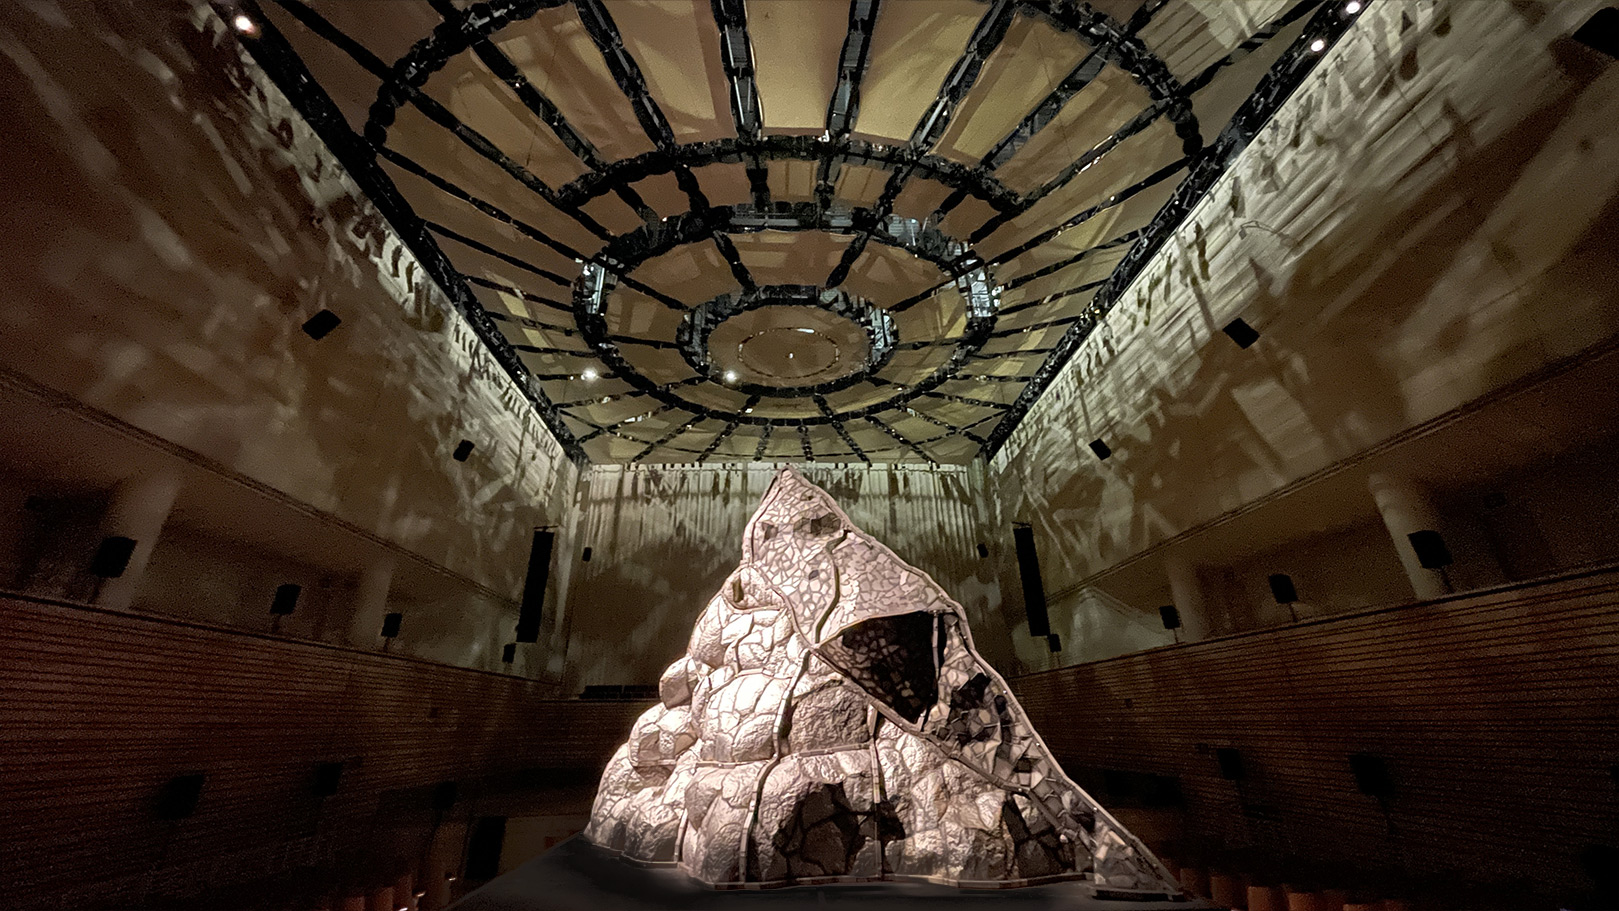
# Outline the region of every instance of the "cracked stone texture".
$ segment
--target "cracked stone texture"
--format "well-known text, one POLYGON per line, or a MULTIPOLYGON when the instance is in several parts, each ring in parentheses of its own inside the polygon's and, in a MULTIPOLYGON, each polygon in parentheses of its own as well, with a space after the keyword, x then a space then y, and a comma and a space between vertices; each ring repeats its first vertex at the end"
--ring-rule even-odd
POLYGON ((1103 888, 1176 893, 1180 887, 1148 850, 1062 772, 1001 678, 974 650, 963 610, 926 575, 856 528, 829 496, 789 467, 778 475, 745 530, 742 562, 697 618, 687 653, 661 675, 660 702, 642 715, 605 770, 585 836, 595 843, 646 863, 674 863, 697 880, 724 887, 841 881, 918 880, 964 885, 1013 886, 1060 879, 1085 879, 1103 888))

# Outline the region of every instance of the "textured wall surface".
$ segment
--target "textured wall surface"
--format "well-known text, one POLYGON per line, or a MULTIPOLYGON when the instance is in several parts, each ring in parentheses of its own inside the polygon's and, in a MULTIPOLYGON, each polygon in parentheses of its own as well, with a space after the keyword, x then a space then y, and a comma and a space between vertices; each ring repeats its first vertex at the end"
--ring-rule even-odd
POLYGON ((1536 370, 1612 337, 1619 326, 1619 267, 1611 254, 1619 232, 1619 137, 1607 126, 1619 118, 1619 73, 1605 57, 1566 38, 1600 3, 1566 3, 1374 2, 1131 287, 994 461, 996 484, 1011 518, 1035 523, 1048 588, 1061 590, 1150 547, 1536 370), (1241 351, 1219 331, 1239 315, 1263 333, 1255 347, 1241 351), (1101 463, 1085 447, 1094 438, 1105 438, 1115 454, 1101 463))
POLYGON ((0 784, 0 873, 7 908, 144 907, 160 896, 186 896, 235 882, 246 882, 364 851, 379 827, 427 816, 428 797, 435 783, 537 768, 599 770, 644 704, 556 700, 536 681, 166 620, 5 598, 0 604, 0 784), (195 816, 177 821, 159 820, 154 809, 159 789, 175 775, 207 775, 195 816), (344 761, 338 794, 319 800, 311 791, 315 762, 344 761))
POLYGON ((238 473, 404 547, 505 596, 520 591, 532 527, 555 523, 571 501, 576 473, 520 395, 390 229, 277 91, 244 61, 234 39, 216 17, 185 2, 131 5, 41 2, 0 7, 0 73, 10 87, 0 98, 0 116, 13 126, 0 139, 8 179, 0 189, 0 227, 9 239, 0 268, 0 359, 8 368, 187 449, 222 472, 238 473), (338 313, 344 323, 322 342, 311 341, 298 327, 322 307, 338 313), (477 446, 465 464, 449 457, 463 437, 477 446))
MULTIPOLYGON (((589 564, 576 563, 566 617, 559 622, 569 630, 569 682, 574 684, 651 683, 684 649, 693 621, 737 563, 742 529, 769 485, 777 467, 761 464, 698 468, 590 468, 581 480, 579 544, 593 551, 589 564)), ((1004 616, 1002 579, 1016 587, 1015 569, 1006 571, 1011 556, 1010 528, 999 529, 984 495, 982 468, 855 467, 798 465, 807 478, 825 488, 861 527, 932 577, 965 607, 981 651, 997 667, 1011 652, 1004 616), (977 546, 985 542, 991 555, 980 559, 977 546)))
MULTIPOLYGON (((1070 770, 1107 769, 1161 774, 1178 780, 1189 822, 1177 839, 1226 851, 1337 862, 1361 883, 1382 872, 1437 879, 1451 889, 1464 884, 1530 885, 1547 896, 1571 902, 1591 885, 1581 871, 1581 854, 1591 844, 1610 844, 1619 814, 1611 766, 1619 744, 1619 621, 1619 574, 1610 572, 1483 595, 1330 619, 1287 629, 1256 632, 1017 678, 1012 687, 1053 751, 1070 770), (1359 791, 1347 757, 1359 751, 1382 756, 1395 787, 1384 803, 1359 791), (1240 782, 1223 779, 1213 750, 1224 747, 1239 750, 1246 775, 1240 782)), ((1512 892, 1479 893, 1490 905, 1513 906, 1512 892)), ((1468 907, 1468 897, 1450 890, 1442 904, 1468 907)))

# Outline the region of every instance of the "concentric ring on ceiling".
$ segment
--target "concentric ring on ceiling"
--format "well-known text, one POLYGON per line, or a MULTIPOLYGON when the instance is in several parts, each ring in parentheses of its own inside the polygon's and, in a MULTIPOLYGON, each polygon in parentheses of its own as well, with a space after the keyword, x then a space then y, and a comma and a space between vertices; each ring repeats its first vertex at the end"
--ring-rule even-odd
MULTIPOLYGON (((772 458, 962 461, 996 449, 1100 316, 1317 58, 1306 43, 1342 33, 1350 17, 1315 1, 1260 0, 1212 6, 1181 0, 753 0, 498 0, 351 0, 338 4, 215 2, 269 20, 250 48, 403 235, 576 458, 618 462, 772 458), (824 362, 813 383, 754 382, 713 369, 689 338, 693 311, 717 301, 754 301, 771 288, 871 307, 897 338, 885 350, 873 336, 857 370, 825 332, 854 332, 835 323, 795 327, 824 362)), ((768 349, 792 360, 792 333, 773 336, 768 349)), ((814 309, 778 312, 815 321, 814 309)))

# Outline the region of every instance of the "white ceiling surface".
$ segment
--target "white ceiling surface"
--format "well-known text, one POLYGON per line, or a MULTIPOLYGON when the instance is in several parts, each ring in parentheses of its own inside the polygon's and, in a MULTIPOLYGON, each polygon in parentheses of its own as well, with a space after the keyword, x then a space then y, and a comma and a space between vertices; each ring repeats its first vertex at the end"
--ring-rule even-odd
MULTIPOLYGON (((811 398, 763 398, 753 414, 782 421, 761 451, 759 427, 702 416, 702 408, 738 412, 747 396, 711 381, 676 390, 698 408, 665 410, 592 357, 525 352, 523 359, 553 402, 591 401, 565 410, 564 422, 594 462, 691 462, 720 434, 713 460, 800 460, 805 457, 794 421, 822 413, 811 398), (665 443, 646 448, 696 416, 698 421, 665 443)), ((529 265, 574 280, 577 263, 391 162, 383 165, 417 214, 507 255, 503 260, 441 236, 439 243, 461 273, 511 291, 473 285, 480 302, 494 313, 541 321, 558 329, 500 323, 512 343, 574 352, 584 348, 568 308, 572 289, 534 274, 529 265)), ((990 6, 973 0, 883 0, 874 28, 853 139, 904 145, 990 6)), ((679 144, 735 137, 714 15, 708 0, 614 0, 606 5, 679 144)), ((609 162, 654 148, 570 3, 495 32, 491 41, 609 162)), ((822 134, 849 18, 848 4, 831 0, 755 0, 746 7, 766 136, 822 134)), ((1038 17, 1019 11, 932 152, 951 161, 974 165, 1054 88, 1091 49, 1038 17)), ((558 188, 590 170, 469 50, 430 76, 421 90, 546 184, 558 188)), ((603 242, 407 102, 388 133, 387 148, 589 257, 603 242)), ((1019 192, 1039 186, 1148 106, 1151 98, 1130 74, 1110 64, 994 175, 1019 192)), ((978 245, 985 257, 1000 253, 1124 189, 1181 156, 1181 140, 1162 118, 978 245)), ((1210 3, 1168 0, 1139 36, 1181 81, 1191 78, 1291 8, 1284 0, 1210 3)), ((938 462, 967 462, 1004 413, 1001 408, 926 397, 884 412, 877 417, 938 462)), ((424 0, 309 0, 309 7, 390 65, 442 20, 424 0)), ((270 1, 263 5, 356 131, 362 130, 382 81, 270 1)), ((821 284, 849 239, 832 233, 729 235, 759 283, 821 284)), ((1001 283, 1147 225, 1185 171, 993 271, 1001 283)), ((712 241, 683 246, 635 271, 634 276, 689 306, 739 287, 712 241)), ((873 242, 855 263, 843 287, 884 308, 942 280, 936 267, 873 242)), ((1192 99, 1209 143, 1296 33, 1295 27, 1221 73, 1192 99)), ((1034 374, 1066 324, 992 340, 963 373, 1016 377, 1034 374)), ((896 316, 902 343, 954 338, 964 324, 964 299, 953 287, 896 316)), ((610 299, 608 319, 615 332, 671 341, 680 314, 622 286, 610 299)), ((1124 254, 1122 245, 1005 294, 1003 310, 1105 278, 1124 254)), ((692 169, 705 195, 717 206, 751 199, 742 163, 712 163, 692 169)), ((660 385, 695 376, 677 351, 621 345, 636 372, 660 385)), ((767 170, 773 200, 814 200, 815 162, 771 161, 767 170)), ((846 164, 836 184, 834 205, 874 205, 889 175, 882 169, 846 164)), ((843 425, 863 454, 876 461, 924 459, 871 421, 851 419, 843 425)), ((896 354, 877 379, 912 386, 946 360, 949 345, 896 354)), ((685 212, 691 205, 671 174, 654 174, 632 187, 661 217, 685 212)), ((895 202, 895 213, 923 219, 952 191, 925 176, 912 176, 895 202)), ((1035 326, 1082 312, 1091 295, 1075 293, 1006 317, 997 329, 1035 326)), ((951 380, 937 391, 1004 405, 1017 398, 1022 381, 951 380)), ((609 192, 582 208, 616 236, 642 226, 631 207, 609 192)), ((941 222, 945 233, 965 239, 995 212, 970 196, 941 222)), ((826 397, 834 412, 885 400, 893 386, 864 382, 826 397)), ((816 459, 858 458, 831 425, 808 428, 816 459)), ((1108 1, 1095 7, 1125 21, 1141 4, 1108 1)))

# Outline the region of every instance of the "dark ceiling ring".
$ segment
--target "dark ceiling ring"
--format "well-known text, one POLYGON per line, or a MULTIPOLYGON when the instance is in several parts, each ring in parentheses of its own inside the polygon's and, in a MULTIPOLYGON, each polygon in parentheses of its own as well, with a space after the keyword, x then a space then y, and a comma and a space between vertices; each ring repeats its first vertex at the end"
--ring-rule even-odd
POLYGON ((676 332, 677 348, 693 370, 709 379, 750 395, 787 398, 821 395, 847 388, 869 379, 887 364, 899 340, 893 318, 886 312, 840 289, 825 289, 812 285, 775 285, 759 287, 750 292, 722 295, 693 308, 682 321, 676 332), (859 369, 823 383, 800 386, 773 386, 753 383, 739 379, 725 380, 710 356, 711 333, 727 320, 751 311, 774 306, 810 307, 822 310, 860 326, 867 341, 867 349, 859 369))
POLYGON ((1184 153, 1189 159, 1199 154, 1205 144, 1185 86, 1172 73, 1165 62, 1135 34, 1127 30, 1114 18, 1094 10, 1087 4, 1072 4, 1054 0, 1022 0, 1020 6, 1035 13, 1061 31, 1076 35, 1099 52, 1105 58, 1130 74, 1148 93, 1155 104, 1160 104, 1182 140, 1184 153))
POLYGON ((900 216, 877 217, 871 210, 825 210, 813 203, 778 204, 765 211, 749 205, 715 207, 702 213, 688 213, 651 224, 617 238, 585 264, 573 290, 574 309, 581 336, 617 378, 663 404, 737 424, 807 426, 842 423, 906 407, 909 401, 953 379, 969 358, 986 344, 995 326, 1001 296, 982 259, 968 247, 931 227, 900 216), (688 400, 637 371, 622 355, 606 324, 608 297, 620 278, 646 261, 676 247, 708 239, 715 230, 746 234, 764 229, 814 231, 851 234, 868 230, 873 241, 903 249, 928 260, 953 277, 967 302, 967 323, 947 361, 925 378, 882 401, 849 411, 783 419, 720 410, 688 400))
POLYGON ((444 67, 451 58, 506 26, 530 18, 542 10, 566 5, 570 0, 494 0, 467 6, 458 17, 448 18, 425 37, 417 41, 408 52, 391 66, 389 76, 379 88, 377 98, 371 106, 362 135, 375 145, 384 144, 399 107, 436 72, 444 67))
POLYGON ((650 176, 669 173, 681 167, 696 168, 715 163, 746 163, 752 158, 765 160, 834 161, 842 165, 863 165, 891 171, 903 166, 913 168, 913 175, 931 180, 982 200, 1001 212, 1014 212, 1023 198, 981 166, 963 164, 932 153, 916 155, 903 146, 886 145, 848 138, 832 144, 816 136, 765 136, 754 140, 732 137, 682 145, 667 151, 655 150, 610 163, 600 170, 588 172, 556 190, 559 204, 580 206, 621 186, 627 186, 650 176))

